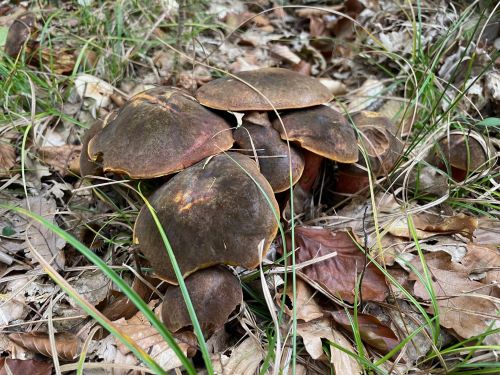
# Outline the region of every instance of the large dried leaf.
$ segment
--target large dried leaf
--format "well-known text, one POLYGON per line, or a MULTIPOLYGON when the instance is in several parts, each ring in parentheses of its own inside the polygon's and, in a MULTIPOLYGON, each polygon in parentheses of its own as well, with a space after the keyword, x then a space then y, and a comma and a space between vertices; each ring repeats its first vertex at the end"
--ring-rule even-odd
MULTIPOLYGON (((500 306, 500 300, 493 296, 496 292, 495 287, 476 281, 470 280, 463 266, 452 262, 448 254, 441 253, 426 254, 426 263, 432 278, 432 286, 435 294, 438 299, 437 303, 439 308, 439 321, 442 326, 452 329, 456 334, 463 338, 468 338, 484 333, 492 322, 494 327, 498 325, 498 317, 497 313, 500 306)), ((414 295, 424 300, 430 300, 429 294, 425 286, 413 271, 408 278, 415 281, 414 290, 414 295)), ((411 261, 418 272, 422 275, 422 266, 418 258, 411 261)), ((500 335, 486 337, 485 342, 500 343, 500 335)), ((433 308, 429 306, 430 313, 436 313, 433 308)))
POLYGON ((53 365, 49 362, 45 362, 31 359, 29 360, 24 360, 5 358, 0 358, 0 375, 22 374, 31 375, 51 375, 53 365))
POLYGON ((487 284, 499 283, 500 277, 500 253, 497 246, 478 245, 474 244, 467 244, 467 252, 461 261, 461 264, 465 267, 469 277, 487 284))
POLYGON ((215 374, 220 375, 230 375, 234 374, 247 375, 253 375, 260 369, 261 362, 264 358, 264 352, 259 342, 254 337, 248 337, 235 348, 232 351, 230 356, 222 355, 214 355, 212 359, 214 368, 215 374))
MULTIPOLYGON (((33 248, 46 260, 53 265, 54 268, 59 269, 63 268, 65 261, 64 254, 60 251, 65 245, 65 241, 58 236, 52 231, 41 223, 32 221, 26 230, 30 246, 28 246, 29 249, 33 248)), ((48 221, 56 225, 55 216, 57 209, 56 203, 54 199, 41 196, 36 197, 29 197, 24 205, 34 213, 43 217, 48 221)))
MULTIPOLYGON (((9 335, 9 338, 16 344, 36 353, 49 357, 53 355, 51 347, 49 334, 42 332, 30 332, 28 333, 14 333, 9 335)), ((81 342, 79 341, 78 337, 73 334, 64 332, 54 334, 54 336, 56 351, 59 358, 64 361, 73 361, 79 355, 81 342)))
POLYGON ((69 145, 67 144, 62 146, 46 147, 41 147, 38 151, 42 161, 50 166, 63 177, 73 173, 78 173, 79 167, 78 168, 80 154, 82 147, 81 145, 69 145))
MULTIPOLYGON (((324 314, 322 309, 314 298, 313 289, 303 281, 298 279, 296 283, 296 299, 294 304, 293 297, 293 287, 291 283, 288 283, 285 293, 293 306, 291 310, 285 304, 285 312, 291 317, 293 313, 293 309, 295 309, 297 319, 302 320, 306 322, 323 317, 324 314)), ((282 294, 277 292, 276 297, 277 302, 281 303, 282 294)))
MULTIPOLYGON (((399 340, 392 330, 373 316, 365 314, 358 314, 357 321, 361 338, 364 342, 383 354, 390 352, 393 349, 399 344, 399 340)), ((345 311, 332 311, 331 316, 336 323, 348 331, 352 332, 352 325, 345 311)))
POLYGON ((337 255, 305 267, 301 270, 307 277, 319 283, 332 294, 352 303, 354 302, 354 292, 357 279, 364 270, 363 282, 361 288, 363 300, 383 301, 386 295, 387 287, 383 273, 374 265, 366 260, 364 255, 353 240, 353 235, 348 232, 333 232, 324 228, 298 227, 295 229, 296 239, 296 244, 299 248, 296 254, 296 263, 301 263, 336 252, 337 255))
MULTIPOLYGON (((166 371, 182 366, 181 362, 156 329, 152 327, 148 320, 144 316, 141 312, 139 312, 129 320, 121 319, 113 322, 122 332, 126 334, 151 356, 165 371, 166 371)), ((196 345, 196 340, 194 335, 188 333, 176 336, 178 345, 184 354, 187 355, 188 351, 192 354, 193 349, 196 345)), ((116 346, 119 352, 125 356, 132 355, 129 349, 121 342, 116 342, 116 346)), ((120 355, 114 358, 119 359, 120 355)))
MULTIPOLYGON (((436 235, 437 233, 442 234, 461 234, 471 239, 474 232, 478 225, 478 220, 475 218, 461 213, 457 215, 449 217, 428 213, 422 213, 412 216, 414 226, 415 226, 417 234, 417 238, 422 239, 436 235)), ((408 227, 408 223, 406 217, 392 224, 388 231, 395 236, 411 238, 412 237, 408 227)))
MULTIPOLYGON (((350 342, 339 332, 333 327, 329 319, 322 319, 304 323, 297 324, 297 333, 302 339, 306 350, 313 359, 325 359, 322 338, 340 346, 349 351, 354 353, 355 351, 350 342)), ((361 368, 355 359, 344 352, 330 345, 331 357, 330 361, 334 366, 336 374, 357 374, 361 373, 361 368)))

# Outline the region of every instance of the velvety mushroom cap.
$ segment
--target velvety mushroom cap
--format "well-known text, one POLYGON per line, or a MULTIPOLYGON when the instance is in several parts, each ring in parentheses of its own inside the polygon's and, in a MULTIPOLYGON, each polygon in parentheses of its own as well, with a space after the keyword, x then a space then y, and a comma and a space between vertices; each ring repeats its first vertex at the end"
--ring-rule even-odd
POLYGON ((473 171, 487 168, 488 153, 487 146, 483 147, 478 140, 471 136, 467 136, 463 134, 450 134, 450 137, 445 137, 438 143, 442 151, 442 155, 447 159, 450 165, 463 171, 473 171))
MULTIPOLYGON (((242 301, 243 297, 241 285, 237 277, 232 274, 228 269, 221 267, 213 267, 198 271, 186 278, 185 283, 191 300, 203 333, 206 339, 223 327, 230 315, 242 301)), ((180 288, 177 286, 170 286, 167 290, 163 300, 162 311, 162 320, 165 325, 170 331, 175 332, 188 327, 192 327, 192 323, 183 298, 180 288)))
POLYGON ((158 87, 136 95, 120 110, 116 118, 104 127, 89 143, 89 154, 93 160, 102 159, 104 171, 108 171, 128 175, 132 178, 152 178, 177 172, 207 157, 229 149, 233 143, 230 125, 222 118, 203 107, 193 98, 183 91, 175 88, 158 87))
POLYGON ((28 48, 29 46, 29 40, 36 27, 36 16, 32 13, 26 13, 19 16, 12 24, 9 29, 5 43, 5 51, 7 55, 14 58, 18 55, 25 43, 28 41, 28 48))
MULTIPOLYGON (((158 216, 172 247, 181 271, 184 277, 200 269, 219 264, 226 264, 254 268, 259 264, 259 244, 264 240, 263 255, 267 251, 278 230, 278 226, 273 210, 280 212, 271 187, 265 178, 258 170, 257 164, 247 156, 237 153, 231 152, 206 159, 176 175, 152 195, 150 201, 158 216), (268 202, 257 184, 266 194, 273 207, 268 202)), ((158 276, 171 283, 176 283, 176 279, 172 266, 157 228, 148 209, 145 205, 141 210, 135 224, 134 239, 158 276)))
MULTIPOLYGON (((360 141, 366 150, 369 160, 372 173, 376 176, 382 176, 388 174, 393 168, 395 164, 402 154, 403 148, 403 144, 400 139, 395 135, 397 131, 395 126, 388 118, 381 114, 376 112, 363 111, 353 117, 353 121, 362 134, 360 141)), ((359 164, 366 166, 365 160, 360 152, 359 159, 359 164)), ((356 168, 349 165, 348 168, 356 168)))
POLYGON ((246 71, 235 74, 239 79, 229 76, 214 80, 200 87, 196 93, 196 97, 200 103, 211 108, 232 111, 268 111, 273 110, 273 106, 261 95, 263 95, 273 104, 275 109, 292 109, 309 107, 325 103, 331 100, 332 96, 326 87, 321 84, 318 80, 292 71, 280 68, 264 68, 259 70, 246 71))
POLYGON ((329 159, 344 163, 355 163, 358 159, 358 152, 356 136, 354 130, 340 113, 326 106, 319 106, 313 108, 290 112, 281 116, 284 125, 286 130, 286 135, 278 118, 273 121, 273 127, 279 131, 282 139, 298 142, 302 148, 329 159))
MULTIPOLYGON (((269 182, 274 192, 281 192, 290 188, 290 179, 289 175, 290 169, 287 144, 281 140, 279 133, 274 128, 246 123, 235 130, 233 135, 237 144, 243 149, 251 151, 241 151, 250 156, 254 156, 253 146, 258 157, 260 171, 269 182)), ((292 183, 295 184, 301 176, 304 169, 304 159, 299 150, 298 151, 292 145, 290 148, 291 160, 292 183)))
POLYGON ((116 117, 118 111, 114 111, 109 113, 104 120, 97 120, 85 133, 82 139, 82 151, 80 157, 80 176, 84 177, 90 175, 102 175, 103 171, 102 166, 91 159, 88 152, 88 146, 91 139, 104 128, 106 124, 107 124, 116 117))

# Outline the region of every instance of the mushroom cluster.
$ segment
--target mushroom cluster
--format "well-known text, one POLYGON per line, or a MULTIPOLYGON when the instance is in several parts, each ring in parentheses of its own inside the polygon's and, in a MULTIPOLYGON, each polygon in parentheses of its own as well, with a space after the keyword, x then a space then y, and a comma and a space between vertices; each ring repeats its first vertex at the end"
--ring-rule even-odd
MULTIPOLYGON (((323 157, 342 163, 353 163, 359 159, 355 130, 342 115, 324 104, 332 100, 329 91, 317 80, 285 69, 267 68, 214 80, 198 89, 194 97, 182 90, 170 87, 157 87, 134 96, 124 106, 90 129, 84 138, 84 151, 81 158, 81 175, 110 172, 136 179, 148 179, 173 175, 148 198, 169 240, 195 307, 203 312, 210 305, 221 314, 216 317, 210 312, 202 322, 207 337, 219 327, 242 300, 241 286, 235 276, 222 265, 240 266, 249 269, 256 268, 277 234, 280 215, 275 193, 282 192, 300 180, 304 170, 314 168, 323 157), (221 111, 244 113, 240 126, 232 124, 227 113, 221 111)), ((187 315, 177 316, 188 312, 176 306, 182 305, 173 267, 150 210, 145 204, 140 211, 135 224, 133 238, 159 278, 172 284, 165 297, 162 320, 174 332, 188 325, 187 315)))

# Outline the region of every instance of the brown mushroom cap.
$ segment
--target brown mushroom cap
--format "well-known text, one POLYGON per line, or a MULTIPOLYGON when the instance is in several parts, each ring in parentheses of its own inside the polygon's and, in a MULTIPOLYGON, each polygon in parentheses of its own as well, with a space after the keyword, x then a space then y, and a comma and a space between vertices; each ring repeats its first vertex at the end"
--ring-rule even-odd
MULTIPOLYGON (((269 182, 275 193, 284 191, 290 188, 290 168, 288 154, 288 148, 285 142, 282 141, 278 132, 271 127, 264 127, 262 126, 245 123, 235 130, 233 135, 237 144, 244 149, 250 150, 255 147, 259 163, 260 171, 269 182)), ((304 159, 300 151, 290 146, 291 161, 292 183, 295 184, 301 176, 304 169, 304 159)), ((245 155, 254 156, 253 151, 244 151, 245 155)))
POLYGON ((174 88, 158 87, 141 93, 135 96, 121 108, 116 118, 104 127, 89 143, 89 154, 94 161, 102 158, 104 171, 126 174, 133 178, 152 178, 175 173, 207 157, 231 148, 233 141, 230 126, 225 120, 203 107, 193 98, 182 90, 174 88))
POLYGON ((17 56, 22 49, 26 42, 29 50, 33 47, 34 42, 30 40, 31 36, 36 30, 36 16, 32 13, 28 12, 19 16, 12 24, 9 29, 5 43, 5 50, 6 54, 13 58, 17 56))
MULTIPOLYGON (((243 297, 241 285, 237 277, 232 274, 229 270, 223 267, 213 267, 198 271, 186 278, 185 283, 191 300, 203 333, 206 339, 210 337, 213 333, 222 328, 230 315, 242 301, 243 297)), ((173 332, 192 326, 192 323, 183 298, 180 288, 172 285, 168 288, 164 297, 161 313, 163 322, 168 329, 173 332)))
MULTIPOLYGON (((400 139, 396 136, 396 127, 389 119, 380 113, 375 112, 363 111, 353 117, 353 121, 362 134, 360 141, 366 151, 369 160, 371 172, 376 176, 382 176, 388 174, 393 168, 398 159, 400 158, 403 150, 403 144, 400 139)), ((366 166, 365 158, 360 152, 359 159, 359 164, 366 166)), ((347 168, 354 169, 364 174, 362 170, 353 166, 346 166, 347 168)))
POLYGON ((102 166, 97 163, 90 158, 88 151, 88 146, 91 139, 98 133, 112 120, 116 117, 118 111, 113 111, 106 116, 104 120, 97 120, 85 133, 82 139, 82 151, 80 157, 80 176, 84 177, 90 175, 102 175, 103 171, 102 166))
POLYGON ((326 87, 321 84, 318 80, 292 71, 280 68, 265 68, 257 70, 245 71, 234 75, 248 84, 229 76, 214 80, 200 87, 196 93, 196 97, 200 103, 211 108, 232 111, 269 111, 275 109, 292 109, 309 107, 325 103, 331 100, 332 96, 326 87), (270 105, 266 98, 274 105, 270 105), (258 92, 248 85, 253 86, 258 92))
POLYGON ((290 112, 281 116, 284 125, 286 130, 286 135, 278 118, 273 121, 273 127, 280 132, 282 139, 298 142, 302 148, 329 159, 344 163, 355 163, 358 159, 358 152, 356 136, 354 130, 340 113, 326 106, 319 106, 313 108, 290 112))
MULTIPOLYGON (((176 175, 152 195, 150 201, 155 210, 172 247, 181 271, 184 277, 200 269, 219 264, 239 265, 248 268, 255 268, 259 263, 259 243, 264 240, 264 255, 268 249, 278 230, 278 225, 274 212, 280 212, 271 187, 263 175, 258 171, 257 164, 247 156, 231 152, 206 159, 176 175), (264 191, 273 207, 268 202, 260 189, 264 191)), ((176 283, 176 277, 158 230, 148 209, 145 205, 141 210, 135 224, 134 233, 134 240, 151 264, 158 276, 171 283, 176 283)))
POLYGON ((483 170, 489 167, 489 163, 486 162, 490 159, 488 154, 493 155, 490 151, 490 146, 485 142, 483 147, 480 142, 480 141, 473 136, 469 136, 465 134, 460 134, 454 133, 444 137, 439 142, 439 146, 441 147, 442 153, 451 166, 461 170, 470 172, 476 170, 483 170))

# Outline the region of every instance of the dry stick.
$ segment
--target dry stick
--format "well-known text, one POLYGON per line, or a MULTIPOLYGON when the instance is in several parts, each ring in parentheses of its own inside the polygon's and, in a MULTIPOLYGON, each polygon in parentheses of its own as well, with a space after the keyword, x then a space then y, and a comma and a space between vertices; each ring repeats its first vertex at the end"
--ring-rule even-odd
MULTIPOLYGON (((184 30, 185 16, 186 4, 186 0, 178 0, 178 17, 177 24, 176 45, 176 49, 183 52, 182 43, 182 38, 184 30)), ((177 77, 179 73, 180 69, 180 61, 179 54, 175 53, 174 56, 173 73, 172 84, 175 86, 177 83, 177 77)))

